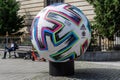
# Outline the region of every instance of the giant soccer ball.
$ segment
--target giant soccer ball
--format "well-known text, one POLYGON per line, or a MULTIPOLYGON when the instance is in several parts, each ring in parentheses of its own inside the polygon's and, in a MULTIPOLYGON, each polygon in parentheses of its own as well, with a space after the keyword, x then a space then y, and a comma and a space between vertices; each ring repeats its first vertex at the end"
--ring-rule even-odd
POLYGON ((31 28, 31 40, 36 50, 37 50, 41 57, 43 57, 48 60, 50 61, 57 62, 65 62, 69 60, 72 60, 80 56, 85 52, 90 42, 91 36, 91 31, 88 19, 86 17, 82 12, 81 10, 76 7, 69 4, 54 4, 49 6, 48 6, 44 8, 44 9, 40 11, 34 19, 31 28))

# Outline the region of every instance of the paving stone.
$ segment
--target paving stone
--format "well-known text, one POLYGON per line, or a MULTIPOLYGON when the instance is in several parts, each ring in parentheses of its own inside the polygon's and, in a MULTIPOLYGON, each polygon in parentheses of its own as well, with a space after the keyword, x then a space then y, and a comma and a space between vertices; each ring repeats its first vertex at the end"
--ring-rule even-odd
POLYGON ((72 76, 60 76, 62 77, 56 76, 58 77, 54 76, 49 75, 49 63, 47 62, 34 61, 30 60, 18 59, 19 58, 15 59, 8 59, 10 58, 5 59, 1 59, 2 56, 0 56, 0 80, 120 80, 120 61, 108 62, 97 62, 81 61, 75 61, 75 74, 72 76))

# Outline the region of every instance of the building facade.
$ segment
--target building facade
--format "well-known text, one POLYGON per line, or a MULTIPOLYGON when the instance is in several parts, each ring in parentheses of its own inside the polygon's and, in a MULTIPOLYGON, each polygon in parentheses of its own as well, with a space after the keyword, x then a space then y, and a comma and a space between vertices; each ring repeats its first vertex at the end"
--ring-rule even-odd
POLYGON ((20 2, 20 7, 21 5, 19 13, 21 15, 25 15, 26 16, 25 20, 26 22, 25 23, 27 27, 30 27, 33 19, 41 9, 45 8, 44 7, 53 3, 57 3, 55 2, 59 3, 60 2, 64 3, 68 3, 77 7, 81 10, 83 11, 83 12, 89 20, 90 21, 94 21, 94 17, 95 15, 93 6, 89 4, 86 0, 16 0, 20 2))

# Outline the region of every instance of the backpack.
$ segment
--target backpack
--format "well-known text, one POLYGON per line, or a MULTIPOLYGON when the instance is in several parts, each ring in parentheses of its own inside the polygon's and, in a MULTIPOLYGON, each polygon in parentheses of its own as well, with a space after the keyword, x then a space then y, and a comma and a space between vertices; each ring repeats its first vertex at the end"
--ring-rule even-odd
POLYGON ((15 42, 14 45, 15 49, 19 49, 19 47, 15 42))

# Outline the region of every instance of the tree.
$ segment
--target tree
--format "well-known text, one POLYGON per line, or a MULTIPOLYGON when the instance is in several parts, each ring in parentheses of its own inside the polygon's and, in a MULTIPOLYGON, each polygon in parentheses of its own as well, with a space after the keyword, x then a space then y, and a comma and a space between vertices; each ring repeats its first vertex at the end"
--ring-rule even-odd
POLYGON ((7 31, 9 35, 12 33, 16 32, 17 31, 21 28, 25 26, 23 24, 24 22, 24 16, 22 16, 18 15, 18 12, 20 8, 19 9, 20 5, 19 2, 18 2, 15 0, 0 0, 0 35, 5 35, 7 31))
POLYGON ((113 37, 114 33, 118 30, 120 30, 120 0, 86 0, 89 2, 94 5, 96 15, 95 19, 95 23, 93 25, 94 29, 97 29, 100 35, 101 35, 110 39, 113 37))

